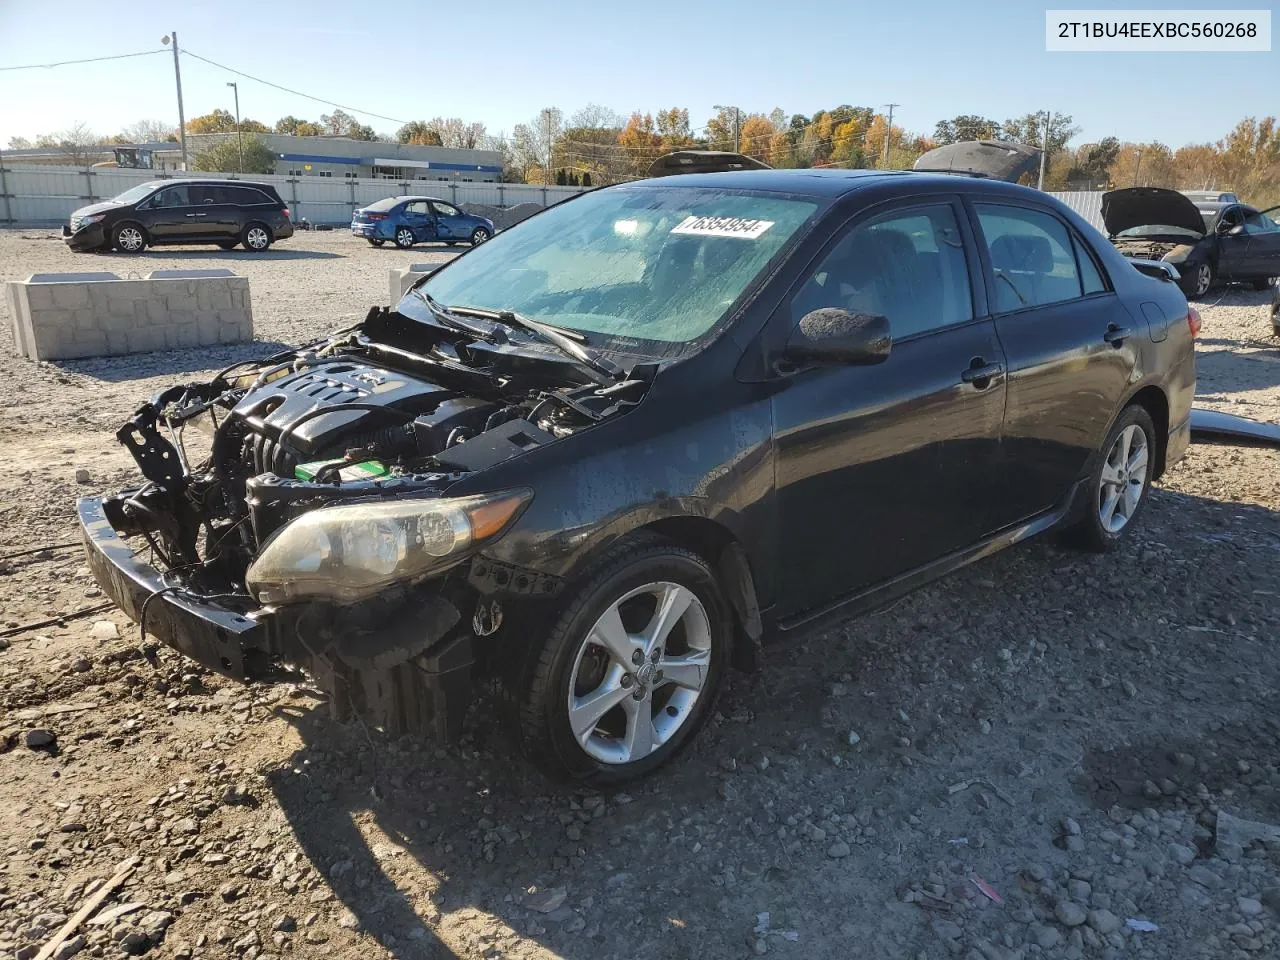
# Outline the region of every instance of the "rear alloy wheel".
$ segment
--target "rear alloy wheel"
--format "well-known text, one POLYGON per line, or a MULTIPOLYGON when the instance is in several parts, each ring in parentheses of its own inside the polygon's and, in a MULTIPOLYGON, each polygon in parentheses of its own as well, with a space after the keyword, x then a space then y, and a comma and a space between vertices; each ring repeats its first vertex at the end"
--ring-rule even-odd
POLYGON ((486 228, 478 227, 473 232, 470 239, 472 246, 477 246, 487 241, 490 237, 490 233, 486 228))
POLYGON ((1091 508, 1068 534, 1078 545, 1096 552, 1104 552, 1113 548, 1128 531, 1145 505, 1154 475, 1157 448, 1153 423, 1146 409, 1138 405, 1131 405, 1124 410, 1111 430, 1103 447, 1105 453, 1097 459, 1090 478, 1091 508))
POLYGON ((1196 266, 1193 270, 1185 292, 1190 299, 1197 299, 1206 295, 1214 283, 1214 274, 1211 264, 1205 262, 1196 266))
POLYGON ((413 246, 415 241, 412 231, 406 227, 402 227, 397 229, 395 236, 395 242, 396 246, 402 249, 407 249, 413 246))
POLYGON ((115 228, 112 235, 112 244, 115 249, 127 253, 139 253, 145 248, 147 240, 141 227, 132 223, 122 223, 115 228))
POLYGON ((375 238, 366 238, 369 244, 375 247, 381 247, 385 241, 381 239, 375 238))
POLYGON ((250 223, 244 229, 241 236, 241 242, 245 249, 255 252, 262 252, 268 249, 272 240, 271 235, 267 227, 260 223, 250 223))
POLYGON ((730 611, 710 567, 693 552, 657 541, 643 541, 622 549, 604 562, 602 571, 577 593, 539 650, 531 650, 530 663, 507 683, 510 697, 520 705, 518 733, 527 756, 552 776, 600 784, 619 783, 645 775, 673 757, 695 734, 709 716, 721 679, 732 634, 730 611))

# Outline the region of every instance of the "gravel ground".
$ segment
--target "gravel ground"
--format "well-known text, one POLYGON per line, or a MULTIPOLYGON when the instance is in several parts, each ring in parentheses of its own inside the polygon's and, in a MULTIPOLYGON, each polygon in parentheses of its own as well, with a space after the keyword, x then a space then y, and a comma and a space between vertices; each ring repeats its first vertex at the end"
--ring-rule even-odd
MULTIPOLYGON (((1005 552, 899 601, 894 607, 770 649, 762 673, 733 677, 709 728, 680 763, 626 794, 553 789, 516 759, 481 701, 462 745, 444 749, 329 723, 308 687, 242 688, 150 645, 114 610, 0 639, 0 955, 27 960, 130 857, 137 867, 55 956, 416 958, 420 957, 879 958, 1280 957, 1280 835, 1230 819, 1280 825, 1280 656, 1276 655, 1280 484, 1271 450, 1199 444, 1161 483, 1133 538, 1109 557, 1080 556, 1044 540, 1005 552)), ((133 471, 110 434, 142 397, 167 384, 254 354, 246 347, 50 365, 13 358, 6 316, 0 336, 0 434, 11 465, 0 474, 0 556, 74 540, 74 497, 121 486, 133 471)), ((339 327, 386 298, 387 267, 449 254, 369 248, 340 232, 301 234, 263 256, 196 250, 104 257, 73 256, 43 231, 0 232, 0 279, 53 270, 228 266, 251 278, 259 338, 287 344, 339 327)), ((1199 379, 1205 405, 1280 421, 1280 371, 1262 294, 1234 289, 1205 304, 1199 379)), ((103 602, 74 549, 0 560, 0 620, 7 629, 103 602)))

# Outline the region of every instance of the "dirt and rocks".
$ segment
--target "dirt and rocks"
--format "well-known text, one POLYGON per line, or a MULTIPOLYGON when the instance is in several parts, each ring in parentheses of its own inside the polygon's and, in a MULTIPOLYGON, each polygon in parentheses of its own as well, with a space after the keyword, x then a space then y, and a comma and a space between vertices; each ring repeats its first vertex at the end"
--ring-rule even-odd
MULTIPOLYGON (((0 428, 0 736, 0 955, 30 960, 124 863, 137 863, 92 917, 69 932, 52 956, 201 958, 374 957, 899 958, 1220 958, 1280 956, 1280 838, 1280 729, 1279 476, 1272 450, 1200 445, 1162 481, 1134 537, 1109 557, 1078 555, 1045 540, 1002 553, 876 613, 770 649, 762 673, 732 676, 713 722, 686 756, 651 782, 610 794, 554 789, 517 760, 483 699, 460 746, 444 748, 332 723, 307 686, 240 687, 146 641, 113 609, 24 631, 14 628, 103 603, 75 548, 74 498, 124 484, 132 468, 110 434, 144 394, 253 354, 245 347, 49 365, 14 359, 4 321, 0 428)), ((0 232, 2 278, 59 270, 229 266, 250 277, 259 338, 295 342, 355 320, 385 295, 387 267, 445 254, 370 248, 340 233, 302 234, 263 257, 199 250, 75 258, 42 231, 0 232)), ((1200 393, 1207 406, 1280 421, 1280 343, 1269 337, 1264 294, 1234 289, 1203 305, 1200 393)))

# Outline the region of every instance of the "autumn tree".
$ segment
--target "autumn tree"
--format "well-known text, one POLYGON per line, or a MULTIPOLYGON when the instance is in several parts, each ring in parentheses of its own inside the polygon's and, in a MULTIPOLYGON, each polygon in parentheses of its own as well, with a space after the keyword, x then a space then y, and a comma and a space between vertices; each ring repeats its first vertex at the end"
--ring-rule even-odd
POLYGON ((443 146, 443 141, 440 133, 425 121, 413 121, 400 126, 395 135, 395 141, 404 144, 443 146))
POLYGON ((1181 147, 1174 154, 1174 164, 1178 189, 1215 189, 1221 182, 1222 172, 1221 157, 1216 147, 1211 144, 1194 144, 1181 147))
POLYGON ((77 165, 86 165, 94 160, 102 151, 102 137, 95 133, 83 122, 77 122, 67 129, 47 135, 37 136, 34 146, 55 149, 67 157, 67 162, 77 165))
POLYGON ((632 113, 618 137, 618 142, 626 151, 630 161, 630 171, 633 175, 642 176, 648 169, 652 162, 664 153, 662 138, 657 131, 653 116, 647 113, 643 114, 637 111, 632 113))
POLYGON ((770 152, 772 139, 775 129, 768 117, 762 114, 754 113, 749 115, 743 120, 741 128, 741 153, 766 162, 770 152))
POLYGON ((598 183, 613 183, 630 175, 630 157, 618 140, 625 128, 623 117, 611 109, 593 104, 589 104, 573 114, 553 144, 554 164, 565 169, 568 185, 576 185, 581 174, 591 171, 598 183))
POLYGON ((376 135, 372 127, 360 123, 351 115, 340 109, 335 109, 332 114, 321 115, 320 123, 325 135, 343 137, 355 140, 372 141, 376 135))
POLYGON ((696 142, 690 127, 689 110, 685 108, 672 107, 665 109, 659 109, 655 115, 656 131, 660 138, 665 152, 692 148, 696 142))
POLYGON ((216 108, 210 113, 193 118, 186 122, 186 129, 188 133, 197 134, 205 134, 234 132, 236 128, 235 116, 228 111, 220 108, 216 108))
POLYGON ((1173 187, 1176 181, 1173 154, 1167 146, 1157 141, 1146 143, 1126 143, 1122 145, 1107 172, 1114 189, 1141 186, 1173 187))
POLYGON ((274 127, 274 133, 303 137, 315 137, 325 135, 325 130, 319 124, 289 115, 278 120, 274 127))

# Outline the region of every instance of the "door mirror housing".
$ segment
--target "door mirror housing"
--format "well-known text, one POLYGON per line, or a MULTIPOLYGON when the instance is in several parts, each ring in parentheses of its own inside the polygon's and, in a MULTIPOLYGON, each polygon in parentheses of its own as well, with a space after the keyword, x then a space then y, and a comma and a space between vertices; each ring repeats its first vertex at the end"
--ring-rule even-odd
POLYGON ((1217 226, 1216 231, 1219 236, 1234 236, 1243 233, 1244 228, 1242 224, 1233 224, 1226 222, 1220 222, 1217 226))
POLYGON ((892 341, 889 320, 881 315, 854 314, 839 308, 821 308, 804 315, 791 333, 784 351, 785 359, 795 364, 844 365, 868 365, 882 362, 889 356, 892 341))

